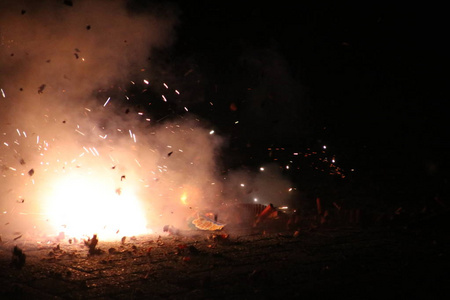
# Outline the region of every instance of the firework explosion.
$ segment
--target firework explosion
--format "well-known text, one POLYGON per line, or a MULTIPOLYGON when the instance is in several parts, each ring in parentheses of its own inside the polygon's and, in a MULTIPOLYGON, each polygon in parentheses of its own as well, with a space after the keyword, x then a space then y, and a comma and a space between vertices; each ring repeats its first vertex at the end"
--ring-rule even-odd
POLYGON ((1 46, 0 57, 2 72, 0 79, 1 96, 0 199, 2 234, 37 236, 55 235, 61 232, 73 237, 98 235, 102 239, 116 239, 124 236, 150 233, 168 224, 179 227, 187 226, 186 220, 199 211, 215 210, 237 201, 282 204, 289 195, 290 183, 276 172, 218 171, 218 154, 226 139, 214 133, 214 127, 190 112, 188 102, 180 99, 184 92, 154 75, 165 73, 153 71, 149 59, 154 49, 163 50, 173 45, 178 12, 175 8, 162 6, 139 13, 131 12, 123 1, 83 1, 59 3, 48 1, 37 3, 12 1, 2 4, 0 19, 1 46), (160 111, 170 107, 170 117, 160 111))
MULTIPOLYGON (((127 12, 123 2, 77 2, 75 7, 49 1, 40 4, 11 2, 2 6, 1 25, 1 138, 0 161, 1 166, 0 199, 3 232, 30 232, 46 234, 61 232, 75 236, 97 233, 104 239, 125 235, 146 233, 154 226, 183 219, 192 207, 204 206, 213 201, 216 193, 214 183, 214 152, 220 143, 217 137, 210 134, 210 129, 203 128, 199 121, 186 115, 172 122, 160 123, 153 121, 151 110, 139 111, 124 107, 132 105, 133 97, 127 94, 126 85, 134 85, 144 89, 152 85, 145 77, 146 60, 152 48, 170 46, 176 16, 166 9, 163 19, 154 14, 134 15, 127 12), (109 95, 104 91, 111 90, 111 84, 115 84, 114 93, 109 95)), ((169 101, 181 93, 165 84, 166 94, 147 102, 169 101)))

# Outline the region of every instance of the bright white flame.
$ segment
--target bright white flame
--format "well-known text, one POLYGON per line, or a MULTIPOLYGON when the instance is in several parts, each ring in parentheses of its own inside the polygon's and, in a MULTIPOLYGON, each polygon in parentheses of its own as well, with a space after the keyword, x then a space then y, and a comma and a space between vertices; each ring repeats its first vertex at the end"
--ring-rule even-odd
POLYGON ((66 235, 73 237, 91 236, 96 233, 101 240, 115 240, 127 235, 136 235, 148 233, 146 226, 146 220, 144 211, 134 193, 132 187, 114 189, 112 185, 100 177, 89 177, 77 175, 70 175, 54 182, 51 195, 47 198, 47 202, 44 209, 50 223, 53 228, 57 231, 64 231, 66 235))

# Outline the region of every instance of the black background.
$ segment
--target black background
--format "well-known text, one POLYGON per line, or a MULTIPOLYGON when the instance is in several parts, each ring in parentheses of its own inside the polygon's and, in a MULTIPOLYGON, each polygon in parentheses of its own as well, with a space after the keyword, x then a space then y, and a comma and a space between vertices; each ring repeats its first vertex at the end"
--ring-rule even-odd
MULTIPOLYGON (((180 18, 174 47, 154 54, 152 60, 164 68, 171 69, 173 79, 184 91, 183 105, 189 106, 191 111, 212 122, 218 133, 229 138, 229 145, 224 154, 225 168, 234 168, 244 165, 255 165, 270 160, 267 154, 267 147, 282 147, 294 151, 302 151, 309 147, 317 149, 326 144, 332 150, 341 167, 347 170, 354 169, 353 177, 361 184, 374 185, 394 195, 424 197, 447 193, 447 155, 449 148, 447 110, 446 19, 444 8, 423 3, 343 2, 300 1, 295 3, 281 2, 248 2, 178 1, 173 3, 178 6, 180 18)), ((150 9, 155 2, 135 1, 128 6, 135 12, 150 9)))

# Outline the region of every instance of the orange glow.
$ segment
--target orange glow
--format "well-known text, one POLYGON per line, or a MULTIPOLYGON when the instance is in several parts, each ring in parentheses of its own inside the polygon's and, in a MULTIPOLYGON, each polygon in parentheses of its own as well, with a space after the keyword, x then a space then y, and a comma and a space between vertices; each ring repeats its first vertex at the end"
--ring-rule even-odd
POLYGON ((101 240, 115 240, 123 236, 149 233, 146 227, 146 220, 144 211, 138 199, 135 195, 132 187, 115 188, 101 177, 70 175, 56 180, 53 184, 52 192, 47 199, 44 209, 44 213, 47 217, 50 224, 57 232, 65 232, 66 235, 73 237, 91 236, 96 233, 101 240))
POLYGON ((183 192, 183 193, 180 199, 183 204, 186 205, 187 205, 187 192, 183 192))

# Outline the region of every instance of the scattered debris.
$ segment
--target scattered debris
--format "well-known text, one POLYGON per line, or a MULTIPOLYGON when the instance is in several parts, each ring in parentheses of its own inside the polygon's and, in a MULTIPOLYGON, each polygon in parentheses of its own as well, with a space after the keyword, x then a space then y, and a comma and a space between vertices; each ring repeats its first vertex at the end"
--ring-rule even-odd
POLYGON ((200 216, 193 220, 192 219, 192 223, 197 229, 206 230, 212 230, 210 231, 222 230, 225 226, 227 224, 223 224, 219 223, 218 222, 203 216, 200 216))
POLYGON ((255 227, 262 222, 268 218, 274 217, 274 216, 277 212, 272 203, 271 203, 260 213, 255 221, 254 226, 255 227))
POLYGON ((93 239, 88 239, 88 241, 84 241, 85 245, 89 247, 89 254, 92 255, 101 254, 103 251, 101 249, 97 249, 96 247, 98 243, 97 235, 95 233, 92 238, 93 239))
POLYGON ((191 245, 188 247, 190 254, 195 255, 199 255, 200 253, 200 252, 195 246, 191 245))
POLYGON ((12 255, 13 253, 12 257, 11 266, 21 269, 25 264, 26 259, 26 255, 23 252, 19 247, 16 246, 13 248, 12 255))
POLYGON ((163 227, 163 231, 165 232, 169 232, 167 233, 177 235, 179 234, 179 230, 173 226, 171 225, 166 225, 163 227))

